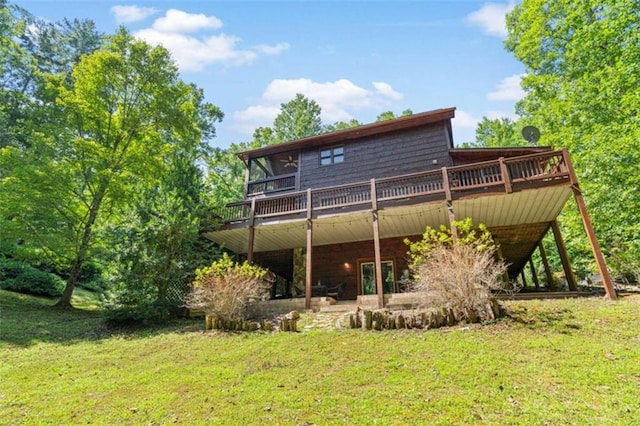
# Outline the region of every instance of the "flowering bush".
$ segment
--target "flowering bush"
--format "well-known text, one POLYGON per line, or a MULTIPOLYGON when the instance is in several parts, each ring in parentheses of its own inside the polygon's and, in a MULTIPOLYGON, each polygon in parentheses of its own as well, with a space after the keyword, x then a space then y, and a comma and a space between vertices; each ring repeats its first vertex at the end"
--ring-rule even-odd
POLYGON ((269 285, 264 279, 267 273, 266 269, 245 262, 241 264, 235 262, 225 253, 222 258, 214 262, 211 266, 196 270, 196 277, 186 301, 186 306, 190 309, 203 311, 207 314, 225 320, 239 320, 245 318, 247 303, 252 300, 261 298, 265 295, 269 285))

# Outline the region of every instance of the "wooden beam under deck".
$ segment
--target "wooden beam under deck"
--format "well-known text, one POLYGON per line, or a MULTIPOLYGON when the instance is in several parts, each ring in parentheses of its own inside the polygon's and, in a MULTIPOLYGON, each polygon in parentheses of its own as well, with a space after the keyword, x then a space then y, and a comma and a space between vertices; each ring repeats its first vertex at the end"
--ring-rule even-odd
POLYGON ((615 300, 617 297, 613 284, 612 278, 606 266, 606 263, 596 236, 594 228, 587 210, 586 205, 579 186, 576 174, 568 154, 568 150, 564 147, 563 154, 566 158, 566 162, 569 170, 574 196, 577 203, 578 207, 585 231, 589 240, 596 263, 605 288, 606 293, 608 298, 615 300))
POLYGON ((310 310, 311 306, 312 286, 312 272, 313 234, 312 207, 312 196, 310 188, 307 192, 307 196, 309 201, 307 205, 307 219, 306 242, 306 260, 305 283, 305 308, 310 310))
POLYGON ((371 181, 372 207, 373 225, 374 253, 374 260, 376 280, 376 289, 379 309, 384 307, 383 281, 382 272, 381 257, 380 238, 378 218, 378 210, 376 192, 376 183, 373 178, 371 181))
POLYGON ((551 223, 554 236, 561 261, 565 275, 570 291, 577 291, 577 284, 571 266, 564 242, 562 237, 558 223, 555 220, 551 223))

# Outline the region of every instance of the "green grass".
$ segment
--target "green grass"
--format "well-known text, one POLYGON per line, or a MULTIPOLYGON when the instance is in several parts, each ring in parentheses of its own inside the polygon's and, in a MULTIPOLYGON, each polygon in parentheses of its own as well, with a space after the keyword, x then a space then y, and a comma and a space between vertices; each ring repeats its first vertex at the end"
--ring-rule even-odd
POLYGON ((366 332, 357 330, 316 330, 302 333, 246 334, 204 333, 202 320, 182 320, 165 326, 125 330, 108 329, 103 325, 99 311, 60 312, 49 307, 52 302, 0 291, 0 424, 69 424, 88 423, 111 424, 164 424, 168 423, 219 424, 484 424, 595 424, 637 424, 640 420, 640 295, 627 296, 614 303, 595 298, 548 301, 508 302, 510 317, 488 325, 425 331, 366 332))

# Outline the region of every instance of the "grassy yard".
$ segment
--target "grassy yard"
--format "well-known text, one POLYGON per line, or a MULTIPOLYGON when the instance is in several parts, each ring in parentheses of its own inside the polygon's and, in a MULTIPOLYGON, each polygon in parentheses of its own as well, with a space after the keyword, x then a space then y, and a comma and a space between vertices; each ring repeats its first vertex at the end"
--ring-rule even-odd
MULTIPOLYGON (((597 298, 506 303, 511 317, 487 325, 426 331, 365 332, 357 330, 314 330, 302 333, 252 334, 226 334, 204 333, 202 320, 185 320, 162 327, 116 330, 105 328, 98 311, 86 309, 68 313, 50 309, 51 301, 0 291, 0 424, 155 424, 178 423, 201 424, 434 424, 619 425, 640 424, 640 295, 629 295, 614 303, 597 298)), ((91 308, 90 298, 85 297, 85 307, 91 308)))

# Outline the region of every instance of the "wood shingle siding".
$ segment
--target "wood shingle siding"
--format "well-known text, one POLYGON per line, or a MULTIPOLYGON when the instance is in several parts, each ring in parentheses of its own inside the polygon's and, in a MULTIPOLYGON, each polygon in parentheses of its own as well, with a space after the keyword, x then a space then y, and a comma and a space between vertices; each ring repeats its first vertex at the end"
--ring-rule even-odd
POLYGON ((300 191, 309 188, 317 188, 366 181, 372 178, 381 178, 437 169, 450 165, 450 158, 448 154, 449 146, 446 129, 444 123, 436 123, 423 128, 398 131, 377 136, 368 137, 356 142, 352 142, 344 145, 345 152, 344 162, 325 166, 320 166, 319 149, 302 151, 300 163, 300 191))

